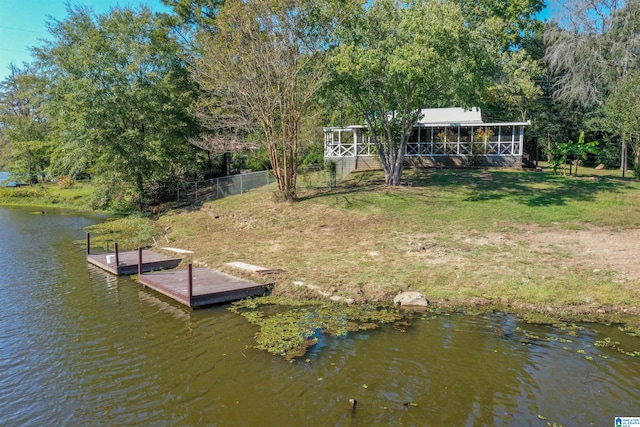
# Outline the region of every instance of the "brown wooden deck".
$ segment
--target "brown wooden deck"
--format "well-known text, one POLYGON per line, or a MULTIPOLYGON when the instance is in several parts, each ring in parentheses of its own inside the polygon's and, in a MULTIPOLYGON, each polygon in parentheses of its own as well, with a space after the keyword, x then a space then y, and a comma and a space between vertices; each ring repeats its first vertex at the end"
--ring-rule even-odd
MULTIPOLYGON (((116 266, 115 261, 108 263, 107 256, 115 257, 115 253, 87 254, 87 261, 92 264, 118 276, 126 275, 130 275, 138 273, 138 251, 125 251, 123 252, 118 252, 118 265, 116 266)), ((143 250, 143 256, 142 271, 146 272, 176 268, 182 260, 178 258, 174 258, 148 250, 143 250)))
POLYGON ((184 269, 138 275, 138 279, 143 285, 191 307, 197 307, 233 301, 254 296, 262 296, 269 292, 271 285, 261 285, 214 270, 207 268, 192 268, 192 276, 191 295, 189 295, 189 269, 184 269))

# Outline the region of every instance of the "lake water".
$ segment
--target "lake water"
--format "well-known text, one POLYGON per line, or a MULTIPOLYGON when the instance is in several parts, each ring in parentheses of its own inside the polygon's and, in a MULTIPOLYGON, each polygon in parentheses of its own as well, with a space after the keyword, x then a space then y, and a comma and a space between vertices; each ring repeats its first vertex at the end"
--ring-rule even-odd
POLYGON ((7 426, 387 426, 584 426, 614 426, 615 416, 640 416, 640 359, 610 348, 595 347, 594 342, 609 337, 627 352, 640 351, 640 339, 623 334, 615 327, 585 325, 574 331, 526 324, 509 315, 421 315, 405 333, 388 326, 374 331, 353 333, 344 338, 325 337, 305 358, 292 363, 251 348, 256 328, 222 306, 192 311, 140 286, 128 278, 116 278, 86 265, 83 247, 72 242, 84 239, 83 227, 100 220, 62 211, 49 211, 44 215, 32 214, 30 208, 0 208, 0 425, 7 426), (347 408, 350 397, 359 400, 355 410, 347 408))

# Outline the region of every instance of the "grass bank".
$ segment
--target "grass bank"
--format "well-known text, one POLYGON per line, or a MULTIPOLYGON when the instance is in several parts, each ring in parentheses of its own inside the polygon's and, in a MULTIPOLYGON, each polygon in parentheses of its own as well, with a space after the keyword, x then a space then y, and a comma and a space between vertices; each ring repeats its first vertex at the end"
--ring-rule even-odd
POLYGON ((69 188, 60 188, 56 183, 51 183, 40 185, 17 187, 0 187, 0 205, 12 205, 42 207, 51 207, 72 209, 82 211, 88 211, 92 210, 89 204, 90 197, 93 191, 93 185, 89 182, 75 182, 73 186, 69 188))
POLYGON ((334 190, 305 190, 298 202, 289 205, 275 202, 270 191, 260 191, 209 202, 196 209, 169 212, 158 220, 176 246, 194 250, 198 261, 223 270, 225 262, 240 261, 285 270, 265 280, 276 280, 275 294, 298 298, 317 297, 315 293, 293 283, 304 282, 331 294, 352 298, 359 302, 388 303, 400 290, 421 290, 435 306, 456 307, 499 308, 569 318, 607 320, 640 315, 640 269, 636 262, 640 249, 640 181, 593 174, 582 168, 578 178, 535 172, 496 170, 408 170, 405 174, 405 185, 399 188, 385 188, 382 173, 356 173, 334 190))

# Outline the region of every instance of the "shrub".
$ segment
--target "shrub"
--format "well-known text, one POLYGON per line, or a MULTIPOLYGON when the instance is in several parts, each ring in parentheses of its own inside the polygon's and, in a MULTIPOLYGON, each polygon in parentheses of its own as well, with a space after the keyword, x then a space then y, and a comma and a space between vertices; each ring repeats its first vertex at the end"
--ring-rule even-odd
POLYGON ((68 189, 74 186, 75 181, 69 177, 64 175, 57 177, 57 183, 59 188, 64 189, 68 189))

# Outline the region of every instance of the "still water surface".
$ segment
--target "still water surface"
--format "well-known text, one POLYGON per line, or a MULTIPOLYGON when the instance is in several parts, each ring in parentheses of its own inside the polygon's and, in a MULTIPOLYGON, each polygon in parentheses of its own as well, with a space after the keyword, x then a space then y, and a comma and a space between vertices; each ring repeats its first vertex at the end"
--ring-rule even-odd
POLYGON ((640 360, 614 350, 593 346, 596 340, 611 337, 629 351, 640 350, 640 340, 621 333, 614 327, 586 325, 574 336, 565 330, 526 324, 509 315, 475 316, 451 315, 422 315, 405 333, 389 327, 338 338, 324 338, 305 359, 291 363, 250 348, 256 328, 221 306, 192 312, 126 278, 116 278, 86 265, 83 247, 72 243, 84 237, 82 228, 99 220, 61 211, 36 216, 29 208, 0 208, 0 425, 7 426, 304 426, 544 426, 555 423, 567 426, 614 426, 614 416, 640 416, 640 360), (524 330, 538 337, 523 345, 524 330), (347 408, 350 397, 358 400, 355 412, 347 408))

